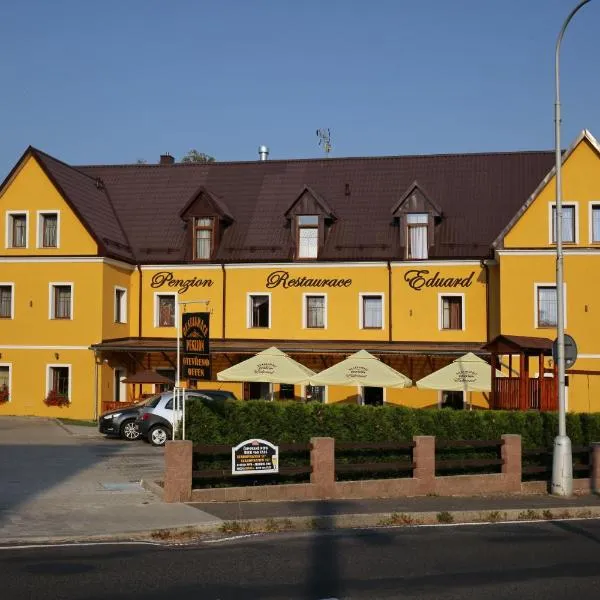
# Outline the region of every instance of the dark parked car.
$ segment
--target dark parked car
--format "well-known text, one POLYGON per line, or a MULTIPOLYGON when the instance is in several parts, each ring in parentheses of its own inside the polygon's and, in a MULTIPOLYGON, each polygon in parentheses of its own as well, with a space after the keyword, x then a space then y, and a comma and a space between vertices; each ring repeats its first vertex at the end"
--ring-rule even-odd
MULTIPOLYGON (((149 442, 155 446, 163 446, 168 439, 172 438, 173 432, 172 426, 173 418, 173 391, 161 394, 157 402, 150 406, 145 406, 140 410, 136 424, 138 428, 140 437, 149 442)), ((207 390, 191 389, 186 392, 186 402, 197 400, 209 401, 220 400, 237 400, 235 394, 222 390, 207 390)))
POLYGON ((132 441, 139 439, 140 435, 138 426, 136 421, 142 409, 148 407, 156 406, 163 394, 158 394, 149 398, 145 399, 134 405, 121 408, 106 412, 99 417, 98 426, 100 433, 120 437, 125 440, 132 441))

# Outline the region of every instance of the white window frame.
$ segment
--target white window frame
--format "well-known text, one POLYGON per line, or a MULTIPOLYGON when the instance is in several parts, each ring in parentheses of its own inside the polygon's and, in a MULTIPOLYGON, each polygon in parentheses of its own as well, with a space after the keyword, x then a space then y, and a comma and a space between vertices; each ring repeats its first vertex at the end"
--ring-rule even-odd
POLYGON ((385 294, 382 292, 359 292, 359 316, 358 325, 360 330, 375 331, 380 331, 385 329, 385 294), (368 296, 376 296, 380 297, 381 301, 381 322, 382 324, 380 328, 364 327, 363 310, 363 298, 368 296))
POLYGON ((4 362, 0 362, 0 367, 8 367, 8 380, 9 398, 8 402, 11 402, 13 397, 12 380, 12 363, 4 362))
POLYGON ((74 319, 74 287, 75 287, 73 282, 49 282, 49 305, 48 318, 51 320, 66 321, 74 319), (54 290, 55 286, 70 286, 71 290, 71 295, 70 318, 68 319, 64 318, 56 319, 54 310, 55 308, 54 295, 54 290))
POLYGON ((174 323, 172 327, 175 328, 177 327, 179 316, 179 304, 177 300, 177 293, 159 292, 154 292, 154 327, 161 329, 168 329, 172 326, 161 326, 159 323, 159 297, 173 296, 175 303, 174 323))
POLYGON ((246 297, 246 325, 247 329, 256 330, 260 330, 271 329, 272 325, 272 294, 269 292, 247 292, 246 297), (250 300, 254 296, 268 296, 269 300, 268 309, 268 327, 256 327, 252 325, 252 308, 250 300))
MULTIPOLYGON (((565 242, 563 239, 563 243, 570 244, 579 244, 580 237, 579 234, 579 203, 575 201, 562 201, 563 210, 566 207, 574 207, 574 232, 575 242, 565 242)), ((549 245, 556 246, 556 241, 553 240, 553 209, 556 208, 556 202, 550 202, 548 206, 549 216, 549 225, 548 229, 549 235, 549 245)))
POLYGON ((464 293, 438 293, 438 331, 462 331, 466 330, 466 299, 464 293), (457 329, 443 328, 443 297, 461 297, 461 328, 457 329))
POLYGON ((5 248, 24 249, 29 249, 29 226, 30 228, 29 210, 7 210, 5 214, 5 248), (12 231, 12 216, 25 215, 26 219, 25 240, 25 246, 19 246, 17 247, 13 246, 12 231))
POLYGON ((0 317, 0 322, 3 320, 13 320, 14 318, 15 295, 15 286, 14 282, 0 282, 0 286, 6 286, 11 287, 11 298, 10 317, 0 317))
MULTIPOLYGON (((534 285, 533 307, 534 317, 534 328, 546 330, 555 328, 557 327, 552 327, 540 326, 538 323, 538 287, 551 287, 556 288, 556 281, 553 282, 535 282, 534 285)), ((564 297, 563 313, 564 327, 567 328, 567 284, 563 282, 563 299, 564 297)))
POLYGON ((68 397, 69 405, 72 401, 72 365, 69 363, 50 363, 46 365, 46 377, 45 396, 47 396, 51 388, 51 379, 50 374, 52 368, 68 368, 68 397))
POLYGON ((594 207, 598 207, 600 210, 600 201, 590 201, 588 207, 588 242, 591 246, 591 244, 600 244, 600 240, 593 240, 593 222, 592 220, 593 216, 593 211, 594 207))
POLYGON ((36 241, 36 248, 41 249, 56 249, 60 248, 60 211, 53 209, 51 210, 37 210, 37 218, 36 241), (43 246, 43 229, 42 225, 43 217, 47 215, 55 215, 57 221, 56 242, 56 246, 43 246))
MULTIPOLYGON (((328 384, 323 386, 311 386, 314 387, 323 387, 324 389, 323 404, 328 404, 328 394, 329 388, 328 384)), ((302 385, 301 387, 302 391, 302 395, 301 397, 306 400, 306 391, 307 385, 303 384, 302 385)))
POLYGON ((328 326, 327 320, 328 308, 328 299, 327 294, 323 293, 302 293, 302 329, 319 330, 326 330, 328 326), (322 328, 316 327, 308 327, 308 322, 307 299, 310 297, 324 297, 324 305, 323 326, 322 328))
POLYGON ((114 286, 113 295, 114 322, 120 324, 126 324, 128 321, 128 297, 127 288, 120 286, 114 286), (121 320, 117 320, 117 291, 122 291, 123 293, 120 304, 121 320))
POLYGON ((302 214, 296 216, 297 230, 296 234, 298 247, 297 254, 297 259, 313 260, 317 260, 319 253, 319 241, 320 223, 320 219, 318 215, 312 214, 302 214), (301 248, 300 239, 300 233, 302 229, 308 229, 315 230, 317 234, 316 239, 316 252, 314 256, 309 256, 301 253, 300 248, 301 248), (317 217, 317 225, 300 225, 300 219, 304 217, 317 217))

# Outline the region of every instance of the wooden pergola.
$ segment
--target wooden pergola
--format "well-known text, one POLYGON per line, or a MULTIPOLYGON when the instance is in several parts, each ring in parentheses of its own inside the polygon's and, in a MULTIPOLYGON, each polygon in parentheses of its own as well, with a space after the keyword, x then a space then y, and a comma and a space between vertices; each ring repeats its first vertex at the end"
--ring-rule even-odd
POLYGON ((552 355, 552 340, 545 338, 505 335, 499 335, 483 347, 491 353, 492 385, 489 403, 491 409, 506 410, 529 410, 552 411, 557 410, 557 378, 556 365, 551 369, 546 368, 544 362, 545 357, 552 355), (531 378, 529 371, 530 358, 538 358, 538 376, 531 378), (501 370, 501 366, 508 367, 508 377, 496 377, 496 369, 501 370), (513 369, 513 359, 516 355, 518 363, 518 374, 513 369), (508 356, 508 364, 501 365, 500 356, 508 356), (552 377, 544 377, 551 372, 552 377))

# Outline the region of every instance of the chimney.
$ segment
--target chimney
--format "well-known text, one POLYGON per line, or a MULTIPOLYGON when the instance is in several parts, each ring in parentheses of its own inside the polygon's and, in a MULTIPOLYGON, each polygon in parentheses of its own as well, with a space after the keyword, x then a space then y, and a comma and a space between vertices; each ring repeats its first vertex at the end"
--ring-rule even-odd
POLYGON ((174 157, 169 154, 170 153, 160 154, 160 159, 159 164, 162 165, 170 165, 174 164, 175 160, 174 157))
POLYGON ((266 145, 263 145, 259 146, 258 151, 260 158, 261 161, 266 161, 268 158, 269 153, 269 149, 266 145))

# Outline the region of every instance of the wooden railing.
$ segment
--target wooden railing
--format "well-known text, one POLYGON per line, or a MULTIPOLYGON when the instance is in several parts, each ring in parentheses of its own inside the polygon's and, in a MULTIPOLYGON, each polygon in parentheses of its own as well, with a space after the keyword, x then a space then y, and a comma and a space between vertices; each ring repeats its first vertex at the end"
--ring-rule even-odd
MULTIPOLYGON (((539 410, 546 411, 557 410, 556 390, 554 380, 546 377, 543 381, 542 393, 540 393, 540 386, 541 380, 538 378, 530 378, 527 383, 527 410, 539 410)), ((493 403, 491 408, 501 410, 518 410, 521 408, 520 403, 520 392, 521 380, 516 377, 500 377, 495 380, 495 388, 493 394, 493 403)))

